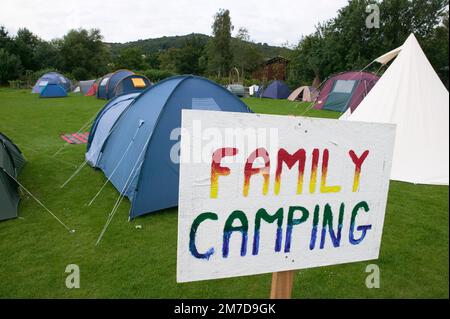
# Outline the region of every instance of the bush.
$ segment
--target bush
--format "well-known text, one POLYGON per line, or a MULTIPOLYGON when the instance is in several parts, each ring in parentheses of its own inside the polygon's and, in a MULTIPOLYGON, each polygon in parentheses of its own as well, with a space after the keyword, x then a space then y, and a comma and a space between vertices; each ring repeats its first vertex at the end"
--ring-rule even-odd
POLYGON ((81 80, 85 80, 89 79, 90 76, 88 72, 85 68, 81 67, 76 67, 72 72, 72 76, 75 80, 79 81, 81 80))
POLYGON ((11 54, 3 48, 0 48, 0 84, 6 84, 10 80, 14 80, 18 79, 23 69, 21 62, 19 57, 13 54, 11 54))
POLYGON ((23 83, 22 82, 21 80, 13 80, 9 81, 9 84, 10 88, 14 89, 18 89, 22 88, 23 83))
POLYGON ((227 77, 223 77, 211 76, 207 78, 217 83, 220 85, 225 86, 229 84, 229 78, 227 77))
POLYGON ((154 83, 169 77, 176 75, 175 73, 165 70, 149 69, 142 72, 142 74, 146 76, 146 77, 150 79, 150 81, 154 83))

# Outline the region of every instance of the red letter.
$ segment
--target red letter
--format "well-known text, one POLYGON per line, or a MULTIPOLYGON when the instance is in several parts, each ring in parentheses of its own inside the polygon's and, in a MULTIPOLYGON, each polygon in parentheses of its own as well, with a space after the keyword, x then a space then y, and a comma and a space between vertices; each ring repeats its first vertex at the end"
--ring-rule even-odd
POLYGON ((366 150, 359 158, 352 149, 351 151, 350 149, 349 154, 352 160, 355 165, 355 170, 353 186, 353 192, 355 192, 358 190, 360 178, 361 168, 363 163, 367 157, 369 153, 369 150, 366 150))
POLYGON ((319 158, 319 150, 316 148, 314 148, 312 154, 312 165, 311 170, 310 185, 309 190, 310 188, 310 193, 314 193, 316 188, 317 174, 317 170, 319 158))
POLYGON ((275 194, 279 194, 280 188, 281 176, 283 165, 283 161, 287 166, 290 170, 298 161, 298 174, 297 191, 297 195, 302 193, 303 180, 305 165, 306 157, 306 153, 304 149, 299 150, 292 155, 285 150, 286 149, 281 148, 278 153, 277 165, 275 181, 275 188, 274 190, 275 194))
POLYGON ((239 150, 236 148, 220 148, 215 151, 212 156, 211 173, 211 181, 210 198, 217 198, 218 192, 218 176, 226 176, 230 174, 230 169, 226 167, 222 167, 220 164, 222 159, 227 156, 235 156, 239 150))
POLYGON ((249 156, 245 165, 244 174, 244 185, 243 194, 246 198, 249 192, 250 176, 257 174, 262 173, 263 177, 264 177, 263 194, 266 195, 268 191, 270 174, 270 159, 267 150, 263 148, 260 148, 256 150, 249 156), (264 159, 265 165, 263 168, 253 168, 253 164, 256 158, 261 157, 264 159))

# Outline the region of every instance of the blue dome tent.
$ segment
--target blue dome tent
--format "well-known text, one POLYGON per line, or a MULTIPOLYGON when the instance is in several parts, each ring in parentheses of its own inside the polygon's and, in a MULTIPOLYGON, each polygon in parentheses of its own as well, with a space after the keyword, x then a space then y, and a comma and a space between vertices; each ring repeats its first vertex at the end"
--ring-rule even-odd
POLYGON ((100 99, 106 99, 107 95, 107 84, 112 74, 113 73, 108 73, 101 78, 98 85, 96 97, 100 99))
POLYGON ((135 73, 129 70, 122 69, 106 75, 101 79, 97 93, 97 98, 106 99, 110 99, 114 97, 115 88, 120 81, 130 75, 134 74, 135 73))
POLYGON ((35 93, 40 94, 43 89, 48 85, 46 84, 58 84, 62 87, 63 87, 66 92, 70 92, 71 90, 71 82, 68 78, 61 74, 56 72, 49 72, 40 77, 32 89, 32 93, 35 93))
POLYGON ((152 85, 151 81, 146 77, 142 75, 135 74, 131 74, 124 78, 119 82, 117 84, 114 90, 114 96, 118 96, 127 93, 142 91, 146 89, 152 85))
POLYGON ((288 98, 291 92, 288 86, 282 81, 277 80, 272 82, 263 90, 262 95, 263 98, 281 99, 285 99, 288 98))
POLYGON ((106 104, 99 112, 92 125, 89 135, 87 146, 87 151, 85 155, 86 160, 89 165, 96 167, 97 163, 102 147, 112 128, 120 116, 140 93, 138 92, 134 92, 115 97, 106 104))
POLYGON ((190 75, 172 77, 158 83, 139 95, 119 118, 110 133, 102 147, 101 153, 97 165, 121 194, 129 198, 132 204, 130 214, 131 219, 144 214, 168 208, 177 206, 178 199, 179 164, 172 161, 170 156, 173 146, 180 141, 169 138, 173 130, 181 126, 181 109, 196 109, 218 111, 243 112, 251 112, 243 102, 226 89, 207 79, 190 75))
POLYGON ((67 97, 67 93, 65 89, 59 84, 49 83, 44 87, 40 93, 39 97, 42 98, 52 98, 67 97))

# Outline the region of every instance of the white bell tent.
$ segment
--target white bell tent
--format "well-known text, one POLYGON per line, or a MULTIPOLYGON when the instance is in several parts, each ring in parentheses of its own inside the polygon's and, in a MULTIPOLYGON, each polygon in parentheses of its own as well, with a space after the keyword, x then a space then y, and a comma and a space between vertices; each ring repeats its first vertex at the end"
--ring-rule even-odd
POLYGON ((448 91, 434 70, 413 34, 411 34, 402 46, 378 58, 374 61, 385 64, 396 58, 381 78, 359 106, 350 114, 344 114, 340 120, 388 123, 397 124, 394 155, 390 179, 420 184, 449 185, 449 95, 448 91))

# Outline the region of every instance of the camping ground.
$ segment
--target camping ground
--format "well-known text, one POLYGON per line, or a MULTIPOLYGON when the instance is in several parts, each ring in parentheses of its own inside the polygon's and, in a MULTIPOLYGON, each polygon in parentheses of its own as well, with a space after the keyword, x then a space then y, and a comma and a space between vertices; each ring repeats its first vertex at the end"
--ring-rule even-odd
MULTIPOLYGON (((0 131, 6 134, 20 147, 28 162, 19 180, 50 209, 76 231, 71 234, 46 212, 27 194, 23 193, 19 211, 20 218, 0 223, 0 298, 7 298, 268 298, 271 280, 270 274, 184 284, 176 284, 177 208, 147 215, 128 222, 129 201, 124 200, 99 246, 94 244, 118 196, 117 192, 110 183, 89 208, 87 204, 106 180, 102 173, 86 166, 64 189, 60 187, 84 160, 85 145, 65 145, 58 134, 75 132, 92 120, 105 101, 73 94, 64 99, 41 99, 25 90, 0 89, 0 131), (81 289, 67 289, 65 285, 67 264, 76 264, 80 266, 81 289)), ((449 298, 448 238, 448 186, 415 185, 398 182, 391 182, 380 256, 379 260, 296 271, 293 298, 449 298), (366 266, 374 263, 380 267, 382 286, 378 289, 368 289, 365 284, 366 266)), ((254 111, 260 113, 338 118, 339 113, 308 109, 308 104, 250 98, 243 101, 254 111)))

